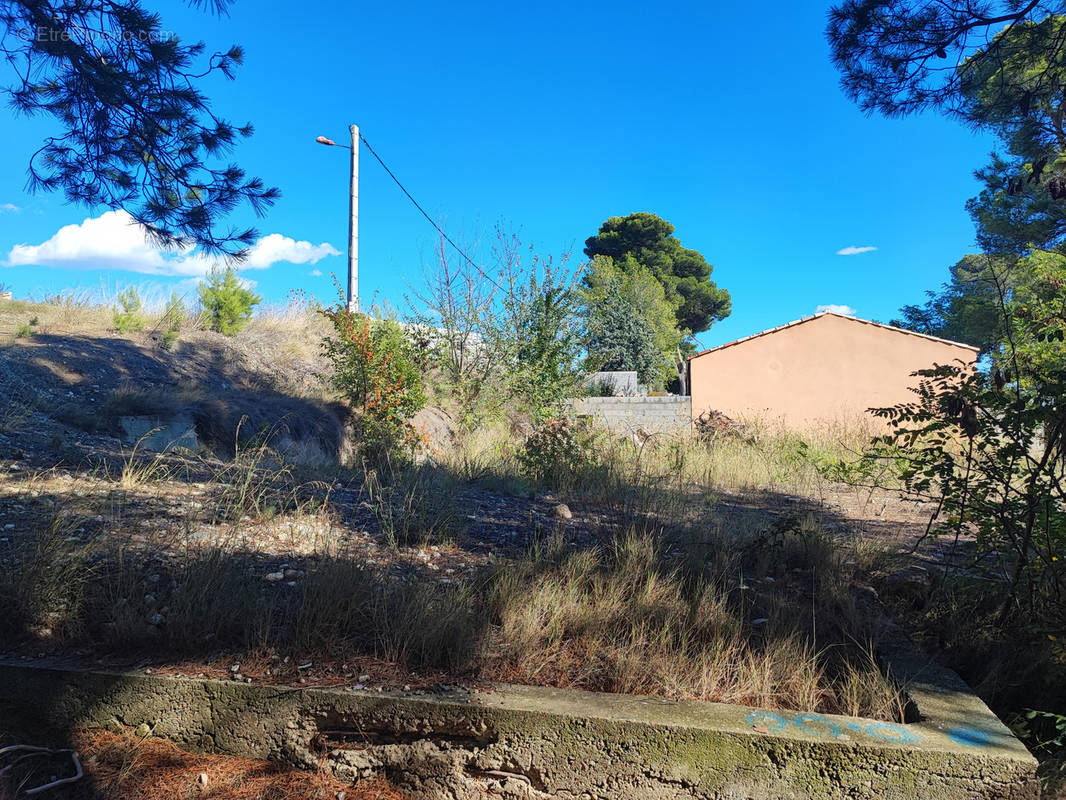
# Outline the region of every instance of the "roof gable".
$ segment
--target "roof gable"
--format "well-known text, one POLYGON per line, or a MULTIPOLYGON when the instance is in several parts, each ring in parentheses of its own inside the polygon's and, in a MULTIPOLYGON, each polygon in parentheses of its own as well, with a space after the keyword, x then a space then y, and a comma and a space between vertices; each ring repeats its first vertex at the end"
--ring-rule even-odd
POLYGON ((978 352, 980 348, 966 344, 915 332, 889 325, 829 311, 825 311, 778 326, 696 353, 689 357, 689 360, 714 352, 809 322, 827 316, 836 317, 860 324, 872 326, 905 335, 918 337, 924 339, 978 352))

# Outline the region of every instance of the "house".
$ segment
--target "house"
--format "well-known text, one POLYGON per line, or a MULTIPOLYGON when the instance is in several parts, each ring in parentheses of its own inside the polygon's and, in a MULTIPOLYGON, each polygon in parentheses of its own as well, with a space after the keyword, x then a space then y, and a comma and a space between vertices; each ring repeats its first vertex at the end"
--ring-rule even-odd
POLYGON ((689 359, 692 419, 712 408, 733 417, 757 417, 796 429, 824 422, 851 419, 866 414, 868 408, 889 407, 916 398, 910 390, 920 380, 911 375, 917 370, 959 361, 974 366, 979 348, 831 312, 823 312, 695 354, 689 359))

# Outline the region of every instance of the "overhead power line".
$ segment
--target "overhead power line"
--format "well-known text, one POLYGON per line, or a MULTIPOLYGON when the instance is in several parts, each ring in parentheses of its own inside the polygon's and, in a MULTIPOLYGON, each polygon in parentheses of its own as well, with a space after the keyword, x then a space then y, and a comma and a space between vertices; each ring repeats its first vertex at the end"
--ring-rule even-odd
POLYGON ((368 151, 377 161, 416 208, 437 231, 444 240, 487 280, 501 292, 505 292, 503 287, 470 258, 463 249, 458 246, 433 219, 424 209, 404 186, 397 177, 373 148, 360 131, 359 138, 366 147, 368 151))

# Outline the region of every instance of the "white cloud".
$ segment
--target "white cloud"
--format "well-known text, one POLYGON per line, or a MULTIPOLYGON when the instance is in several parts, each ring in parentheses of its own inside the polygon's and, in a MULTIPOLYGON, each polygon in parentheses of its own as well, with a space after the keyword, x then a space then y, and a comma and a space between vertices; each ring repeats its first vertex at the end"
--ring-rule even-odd
MULTIPOLYGON (((124 210, 107 211, 99 217, 86 219, 82 223, 65 226, 45 242, 37 245, 18 244, 9 251, 5 265, 59 266, 68 268, 124 270, 147 274, 182 276, 202 276, 222 261, 192 250, 174 253, 161 250, 147 241, 143 231, 124 210)), ((265 269, 279 262, 314 264, 326 257, 340 254, 336 248, 325 242, 318 245, 273 233, 259 239, 250 249, 247 260, 239 265, 239 269, 265 269)))
POLYGON ((856 310, 848 305, 840 304, 824 304, 817 306, 816 313, 823 313, 825 312, 850 316, 855 316, 856 310))
POLYGON ((316 277, 320 277, 324 274, 321 270, 317 269, 314 269, 309 272, 309 276, 316 277))
POLYGON ((167 271, 167 264, 160 251, 148 244, 143 233, 125 211, 110 211, 97 218, 86 219, 82 223, 64 226, 46 241, 39 245, 17 244, 8 254, 6 264, 10 266, 29 265, 76 267, 88 269, 113 268, 146 273, 163 274, 167 271))
POLYGON ((244 267, 251 269, 261 269, 281 261, 298 264, 314 264, 328 256, 337 256, 341 253, 329 243, 314 245, 307 241, 297 241, 279 234, 273 233, 262 238, 252 247, 244 267))
POLYGON ((874 246, 848 246, 837 251, 836 255, 847 256, 856 255, 874 251, 878 248, 874 246))
POLYGON ((20 207, 10 203, 0 203, 0 214, 5 213, 16 213, 20 211, 20 207))

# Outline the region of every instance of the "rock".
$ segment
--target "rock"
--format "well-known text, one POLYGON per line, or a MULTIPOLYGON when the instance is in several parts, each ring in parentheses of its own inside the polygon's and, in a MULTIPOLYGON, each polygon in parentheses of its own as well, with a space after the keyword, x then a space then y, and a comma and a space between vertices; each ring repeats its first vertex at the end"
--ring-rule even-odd
POLYGON ((559 503, 554 507, 553 512, 556 517, 562 519, 567 520, 572 519, 573 515, 568 506, 564 503, 559 503))
POLYGON ((289 579, 300 577, 304 574, 302 570, 295 569, 291 568, 286 568, 283 572, 284 578, 289 579))
POLYGON ((434 406, 427 406, 414 414, 410 420, 415 429, 424 435, 428 445, 432 448, 447 444, 455 441, 455 425, 454 418, 442 408, 434 406))
POLYGON ((209 777, 207 773, 201 772, 198 777, 198 782, 201 787, 206 787, 209 781, 209 777))
POLYGON ((273 583, 279 582, 285 579, 285 575, 284 572, 273 572, 265 574, 264 578, 265 581, 273 583))
POLYGON ((230 667, 230 671, 233 673, 239 673, 241 664, 237 663, 230 667))
POLYGON ((932 576, 927 568, 913 564, 896 571, 885 578, 885 583, 894 591, 904 595, 909 595, 914 599, 926 596, 932 584, 932 576))
POLYGON ((910 565, 896 571, 886 578, 889 583, 914 585, 924 587, 929 585, 931 579, 928 568, 918 565, 910 565))
POLYGON ((151 734, 151 730, 150 726, 145 723, 141 723, 141 724, 137 726, 134 732, 137 737, 143 739, 147 738, 151 734))
POLYGON ((158 626, 162 625, 165 621, 165 617, 161 613, 157 612, 151 616, 149 621, 151 625, 159 627, 158 626))

